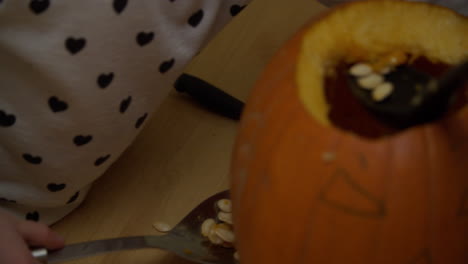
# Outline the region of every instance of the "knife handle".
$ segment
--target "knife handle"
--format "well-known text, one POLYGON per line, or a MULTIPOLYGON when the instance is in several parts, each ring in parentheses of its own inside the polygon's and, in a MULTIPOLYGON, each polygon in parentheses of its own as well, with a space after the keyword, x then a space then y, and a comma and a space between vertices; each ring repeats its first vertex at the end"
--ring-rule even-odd
POLYGON ((176 81, 174 85, 175 89, 179 92, 188 94, 201 104, 203 106, 221 115, 235 120, 239 120, 244 107, 244 103, 238 99, 209 83, 199 78, 189 74, 183 73, 176 81))
POLYGON ((34 258, 40 262, 42 264, 47 264, 48 260, 48 250, 44 248, 39 248, 41 249, 35 249, 31 251, 33 258, 34 258))

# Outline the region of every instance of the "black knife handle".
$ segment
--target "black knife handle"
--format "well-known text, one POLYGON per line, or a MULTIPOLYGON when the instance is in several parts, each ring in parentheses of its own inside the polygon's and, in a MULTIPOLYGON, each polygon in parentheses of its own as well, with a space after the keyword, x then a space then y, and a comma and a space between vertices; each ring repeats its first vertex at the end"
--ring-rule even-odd
POLYGON ((176 81, 174 86, 177 91, 182 93, 186 93, 190 95, 202 105, 210 110, 227 117, 235 120, 239 120, 245 104, 241 101, 209 83, 194 76, 183 73, 176 81))

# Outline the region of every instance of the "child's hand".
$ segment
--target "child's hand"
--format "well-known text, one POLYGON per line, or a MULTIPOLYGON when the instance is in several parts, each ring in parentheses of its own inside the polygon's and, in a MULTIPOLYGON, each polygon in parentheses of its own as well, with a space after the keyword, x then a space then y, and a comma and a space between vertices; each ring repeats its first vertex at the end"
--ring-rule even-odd
POLYGON ((58 249, 64 246, 64 240, 58 234, 54 232, 47 226, 43 224, 30 221, 24 221, 8 213, 0 208, 0 263, 31 264, 38 263, 33 258, 29 247, 31 246, 44 247, 50 249, 58 249))

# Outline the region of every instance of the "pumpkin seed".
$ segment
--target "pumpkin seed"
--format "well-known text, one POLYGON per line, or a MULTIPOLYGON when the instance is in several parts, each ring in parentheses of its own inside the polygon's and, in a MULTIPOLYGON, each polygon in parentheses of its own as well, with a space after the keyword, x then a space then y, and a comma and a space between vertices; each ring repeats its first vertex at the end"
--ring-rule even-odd
POLYGON ((210 234, 213 228, 216 224, 215 220, 211 218, 208 218, 202 223, 201 228, 201 232, 203 236, 208 237, 210 234))
POLYGON ((377 87, 372 91, 372 96, 373 100, 379 102, 383 100, 389 96, 393 91, 393 84, 388 82, 384 82, 386 83, 383 83, 377 87))
POLYGON ((169 231, 173 228, 170 225, 164 222, 155 222, 154 224, 153 222, 153 227, 158 231, 164 233, 170 232, 169 231))
POLYGON ((208 237, 209 241, 213 244, 216 245, 220 245, 224 243, 224 240, 219 236, 217 234, 214 229, 212 229, 209 234, 208 237))
POLYGON ((349 69, 349 73, 354 76, 360 77, 370 75, 373 71, 372 67, 369 65, 365 63, 356 63, 349 69))
POLYGON ((231 200, 227 199, 222 199, 217 202, 217 204, 218 208, 222 211, 228 213, 230 213, 232 210, 232 205, 231 200))
POLYGON ((218 214, 218 219, 221 221, 232 225, 233 223, 232 217, 232 213, 228 213, 220 211, 218 214))
POLYGON ((364 77, 359 78, 358 81, 359 86, 364 89, 372 90, 374 89, 382 83, 384 82, 384 79, 382 75, 374 73, 364 77))
POLYGON ((239 255, 238 251, 236 251, 233 256, 235 260, 239 261, 239 255))
POLYGON ((217 224, 213 229, 215 234, 219 236, 222 240, 226 242, 233 243, 235 242, 235 236, 230 226, 226 224, 217 224))

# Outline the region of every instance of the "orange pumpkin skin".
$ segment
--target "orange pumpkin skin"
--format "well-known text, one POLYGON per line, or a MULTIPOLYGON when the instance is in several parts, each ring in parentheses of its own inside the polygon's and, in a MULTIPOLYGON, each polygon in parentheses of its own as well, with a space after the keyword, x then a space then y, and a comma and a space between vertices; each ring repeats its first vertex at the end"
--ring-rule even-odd
POLYGON ((305 107, 299 95, 296 79, 297 67, 304 35, 312 25, 308 25, 294 36, 277 54, 266 68, 258 81, 245 109, 233 156, 231 194, 234 208, 234 219, 238 250, 242 264, 309 263, 329 264, 358 263, 409 263, 467 264, 468 258, 468 110, 466 106, 455 114, 438 122, 411 128, 391 136, 370 140, 318 122, 305 107))

